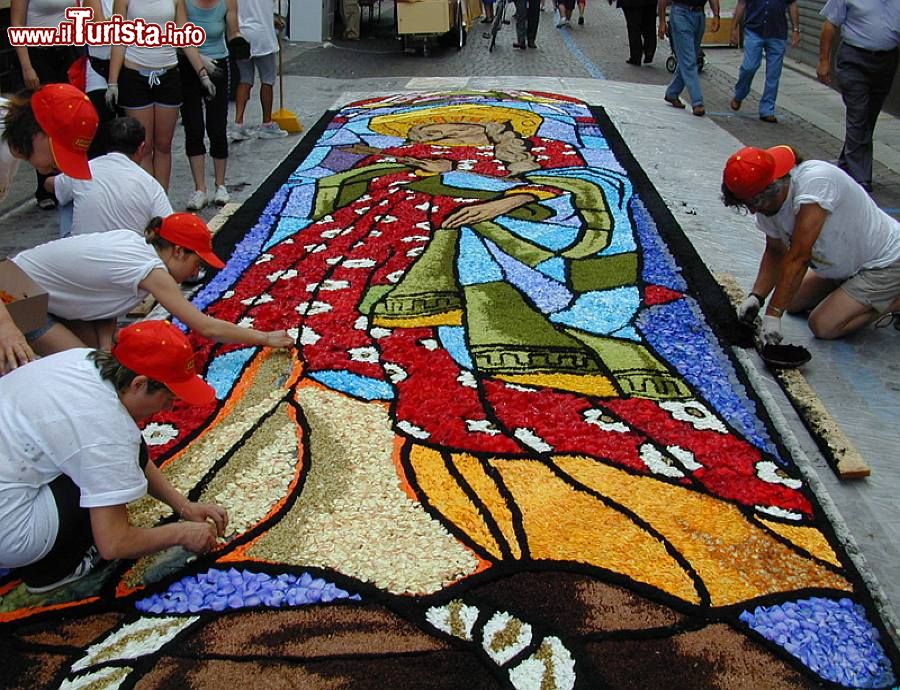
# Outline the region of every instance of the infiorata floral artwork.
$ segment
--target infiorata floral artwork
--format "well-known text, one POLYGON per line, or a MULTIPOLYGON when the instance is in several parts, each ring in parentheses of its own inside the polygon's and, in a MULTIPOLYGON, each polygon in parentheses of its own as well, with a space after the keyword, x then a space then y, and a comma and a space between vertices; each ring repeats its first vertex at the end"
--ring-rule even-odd
MULTIPOLYGON (((892 688, 899 658, 863 582, 707 314, 697 258, 673 247, 680 232, 603 112, 568 97, 536 92, 410 93, 352 103, 324 120, 303 142, 292 170, 275 176, 222 231, 237 240, 229 263, 194 301, 214 316, 261 329, 289 329, 298 343, 290 353, 194 340, 200 369, 218 393, 215 406, 164 411, 143 428, 151 456, 178 489, 229 508, 231 532, 215 552, 197 559, 177 549, 133 562, 110 564, 85 580, 47 595, 29 595, 10 572, 0 592, 10 682, 25 687, 106 688, 236 687, 495 688, 892 688)), ((129 507, 134 523, 147 526, 177 518, 149 497, 129 507)))

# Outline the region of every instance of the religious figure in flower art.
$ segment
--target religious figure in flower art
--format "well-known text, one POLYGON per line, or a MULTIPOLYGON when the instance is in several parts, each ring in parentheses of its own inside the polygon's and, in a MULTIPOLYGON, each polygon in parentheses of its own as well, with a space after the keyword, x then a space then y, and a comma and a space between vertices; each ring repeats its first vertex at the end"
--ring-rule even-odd
MULTIPOLYGON (((768 623, 758 604, 791 611, 813 595, 820 614, 859 594, 806 488, 775 447, 742 391, 643 203, 589 111, 577 101, 547 94, 411 94, 351 104, 337 115, 263 216, 264 236, 230 284, 209 288, 208 313, 263 329, 297 329, 295 357, 236 346, 206 347, 206 373, 219 383, 221 404, 192 419, 179 410, 159 416, 151 430, 157 456, 171 479, 230 506, 237 534, 215 557, 220 568, 263 569, 273 576, 306 567, 352 591, 375 597, 421 628, 466 643, 514 687, 576 687, 579 677, 598 679, 588 666, 617 664, 586 641, 599 630, 639 630, 633 638, 646 640, 648 629, 704 629, 707 645, 742 646, 764 638, 788 651, 802 668, 820 668, 768 623), (547 615, 539 602, 562 596, 573 616, 547 615), (706 628, 710 620, 726 622, 734 630, 706 628)), ((803 687, 803 680, 764 646, 733 658, 754 679, 779 677, 779 687, 803 687)), ((166 576, 171 563, 146 561, 122 573, 118 593, 126 598, 166 576)), ((226 610, 234 578, 208 575, 197 607, 226 610)), ((265 580, 251 606, 288 601, 265 580)), ((168 590, 143 599, 150 614, 170 612, 168 590)), ((811 671, 836 683, 842 670, 811 671)), ((148 508, 147 522, 163 517, 148 508)))

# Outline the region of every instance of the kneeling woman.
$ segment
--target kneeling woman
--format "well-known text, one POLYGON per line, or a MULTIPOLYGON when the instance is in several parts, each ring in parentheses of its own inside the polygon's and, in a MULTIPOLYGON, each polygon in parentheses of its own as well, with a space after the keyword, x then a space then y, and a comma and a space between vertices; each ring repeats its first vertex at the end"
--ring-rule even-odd
POLYGON ((203 262, 216 269, 225 265, 213 252, 209 230, 203 219, 188 213, 175 213, 163 218, 151 219, 142 238, 132 230, 116 230, 59 239, 22 252, 13 258, 13 262, 48 293, 50 318, 44 326, 24 335, 37 354, 46 355, 71 348, 87 346, 104 350, 110 349, 118 318, 126 315, 150 294, 173 316, 204 337, 220 342, 288 348, 294 341, 284 330, 266 332, 249 329, 205 315, 185 298, 178 284, 197 274, 203 262))

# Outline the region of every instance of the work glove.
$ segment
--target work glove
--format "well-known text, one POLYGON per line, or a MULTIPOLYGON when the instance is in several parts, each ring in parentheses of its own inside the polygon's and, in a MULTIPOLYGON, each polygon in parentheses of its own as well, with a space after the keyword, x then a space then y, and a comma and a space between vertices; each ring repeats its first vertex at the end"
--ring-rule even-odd
POLYGON ((231 57, 238 60, 245 60, 251 58, 251 47, 248 41, 241 36, 237 36, 228 41, 228 50, 231 57))
POLYGON ((210 78, 208 74, 200 77, 200 81, 203 88, 205 92, 205 96, 206 100, 213 100, 216 95, 216 88, 214 84, 210 78))
POLYGON ((105 95, 105 101, 108 107, 109 108, 114 111, 117 105, 119 95, 118 84, 114 83, 108 83, 105 95))
POLYGON ((752 324, 756 318, 762 305, 761 298, 757 295, 752 293, 738 306, 737 314, 740 321, 747 323, 752 324))
POLYGON ((214 60, 208 57, 201 54, 200 56, 200 60, 207 73, 211 77, 218 77, 221 71, 220 67, 217 64, 214 60))
POLYGON ((760 332, 760 339, 764 345, 776 345, 782 342, 783 338, 781 331, 781 318, 776 316, 764 315, 762 321, 760 332))

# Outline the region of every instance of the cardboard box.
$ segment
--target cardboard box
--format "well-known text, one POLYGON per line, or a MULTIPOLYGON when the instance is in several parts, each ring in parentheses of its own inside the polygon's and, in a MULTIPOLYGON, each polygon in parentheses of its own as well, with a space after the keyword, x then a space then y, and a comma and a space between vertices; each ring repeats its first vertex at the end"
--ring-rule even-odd
POLYGON ((452 11, 454 5, 453 0, 396 0, 398 34, 402 35, 425 34, 444 34, 450 31, 454 25, 452 11))
POLYGON ((3 304, 10 314, 18 329, 24 333, 37 329, 46 323, 48 310, 48 294, 10 260, 0 260, 0 289, 14 298, 12 302, 3 304))

